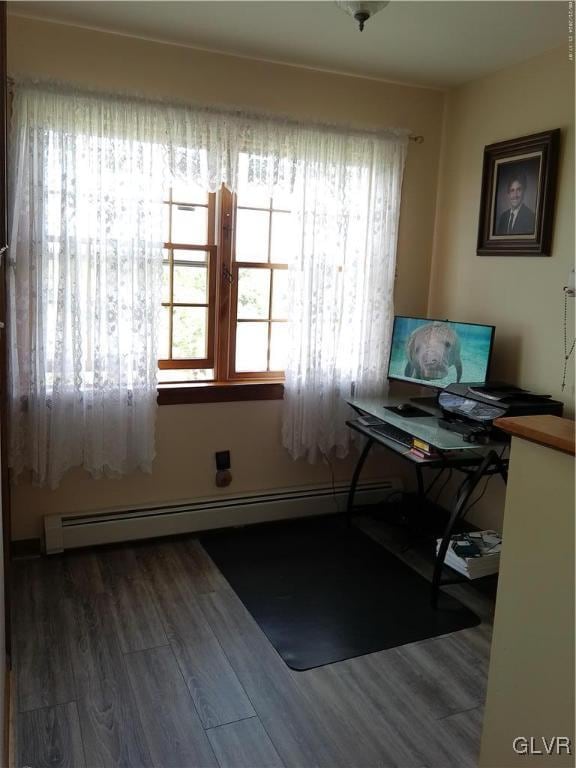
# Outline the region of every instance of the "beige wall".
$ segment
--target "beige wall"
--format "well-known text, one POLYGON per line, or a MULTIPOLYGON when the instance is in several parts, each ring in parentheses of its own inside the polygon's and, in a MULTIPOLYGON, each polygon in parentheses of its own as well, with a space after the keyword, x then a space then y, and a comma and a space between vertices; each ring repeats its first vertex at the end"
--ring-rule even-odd
MULTIPOLYGON (((539 391, 549 392, 569 405, 566 412, 573 415, 574 379, 572 371, 565 392, 561 391, 563 360, 563 288, 574 259, 574 66, 568 60, 567 47, 563 46, 537 58, 453 90, 447 96, 446 117, 441 164, 436 234, 428 311, 430 315, 496 325, 494 376, 539 391), (478 257, 476 247, 483 153, 486 144, 561 127, 560 168, 551 257, 478 257)), ((501 528, 504 502, 503 486, 496 481, 470 518, 481 526, 501 528)), ((569 306, 569 336, 573 337, 574 303, 571 299, 569 306)))
POLYGON ((502 551, 487 695, 479 765, 483 768, 510 768, 518 766, 575 766, 575 755, 517 755, 511 745, 516 737, 536 737, 536 748, 545 751, 541 737, 563 736, 570 738, 574 750, 574 495, 574 457, 517 438, 512 441, 510 473, 506 502, 502 551))
MULTIPOLYGON (((8 28, 8 61, 11 74, 32 74, 99 87, 191 102, 233 105, 311 120, 342 123, 365 128, 400 126, 426 136, 423 144, 410 146, 404 183, 399 241, 396 310, 402 313, 426 314, 444 97, 440 91, 330 74, 220 55, 71 27, 10 17, 8 28)), ((13 497, 13 534, 16 539, 39 536, 41 517, 46 514, 213 496, 213 450, 229 448, 232 452, 234 482, 228 492, 328 482, 329 476, 327 465, 309 466, 304 462, 293 462, 279 445, 281 402, 265 402, 214 405, 168 406, 159 409, 157 457, 151 477, 139 474, 119 480, 92 481, 83 471, 70 472, 56 492, 34 489, 27 482, 15 487, 13 497)), ((351 462, 342 462, 336 468, 337 478, 349 478, 351 462)), ((372 472, 391 473, 386 460, 373 464, 372 472)))

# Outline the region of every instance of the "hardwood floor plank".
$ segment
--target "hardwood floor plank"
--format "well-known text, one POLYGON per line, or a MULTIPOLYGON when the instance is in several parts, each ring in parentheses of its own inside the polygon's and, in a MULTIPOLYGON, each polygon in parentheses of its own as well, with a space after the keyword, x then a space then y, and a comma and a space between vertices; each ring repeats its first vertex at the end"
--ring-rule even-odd
POLYGON ((200 571, 207 587, 204 592, 223 591, 232 591, 231 586, 206 552, 198 539, 190 539, 186 544, 186 549, 200 571))
POLYGON ((127 655, 125 659, 144 729, 145 737, 155 768, 181 768, 185 766, 198 766, 204 768, 211 768, 218 765, 206 733, 203 728, 170 646, 151 650, 141 651, 127 655))
POLYGON ((195 538, 191 538, 160 541, 138 549, 136 555, 142 570, 151 578, 157 578, 161 573, 164 581, 173 581, 185 586, 196 594, 201 594, 214 591, 214 583, 219 583, 215 572, 215 566, 209 567, 207 556, 202 556, 203 551, 195 538))
MULTIPOLYGON (((379 766, 401 766, 407 768, 426 764, 415 760, 410 747, 410 741, 406 742, 398 733, 393 700, 389 700, 384 690, 375 691, 373 684, 365 686, 363 680, 356 680, 347 674, 346 661, 297 674, 301 686, 306 688, 309 696, 317 708, 322 708, 326 713, 325 718, 327 723, 345 723, 349 733, 343 744, 348 765, 379 766)), ((337 733, 336 738, 341 739, 341 734, 337 733)), ((415 717, 419 723, 421 718, 415 717)))
POLYGON ((171 556, 169 551, 163 551, 160 557, 157 551, 150 554, 145 563, 158 601, 160 613, 166 633, 204 727, 209 728, 253 716, 255 711, 198 604, 193 580, 189 580, 185 569, 177 556, 171 556))
POLYGON ((399 686, 397 680, 390 678, 382 664, 382 655, 388 652, 382 652, 317 669, 307 673, 307 684, 312 686, 323 700, 332 702, 349 723, 359 731, 367 741, 376 740, 392 764, 411 768, 422 765, 446 768, 459 768, 458 755, 454 754, 445 733, 437 726, 439 721, 427 707, 425 701, 406 686, 399 686))
POLYGON ((459 633, 455 633, 449 636, 429 640, 416 644, 411 644, 394 649, 390 652, 382 655, 382 671, 390 680, 394 680, 407 691, 410 696, 416 698, 432 713, 436 719, 480 705, 485 699, 487 679, 487 665, 477 658, 458 637, 459 633))
POLYGON ((77 698, 71 663, 67 636, 62 630, 63 617, 62 613, 63 575, 61 558, 44 558, 16 561, 13 568, 14 598, 13 603, 14 661, 17 696, 17 710, 23 712, 69 702, 77 698))
POLYGON ((72 551, 64 553, 62 557, 64 576, 64 587, 66 596, 70 598, 81 597, 89 599, 106 591, 98 557, 95 553, 87 551, 72 551))
POLYGON ((216 755, 220 768, 284 768, 284 764, 280 758, 269 737, 258 718, 254 717, 245 720, 214 728, 207 731, 208 737, 216 755))
POLYGON ((112 596, 111 607, 117 633, 122 651, 126 653, 168 645, 168 640, 160 616, 154 593, 147 583, 143 581, 131 581, 119 579, 116 583, 112 596))
POLYGON ((66 631, 70 639, 72 660, 78 691, 77 703, 82 730, 87 764, 91 768, 101 767, 146 768, 152 764, 144 739, 144 735, 137 707, 124 663, 124 659, 115 632, 115 624, 112 617, 111 598, 105 593, 90 600, 66 600, 66 631))
POLYGON ((17 743, 18 747, 17 765, 33 768, 86 768, 77 708, 75 702, 23 713, 17 715, 18 725, 17 743))
POLYGON ((107 548, 98 552, 97 558, 102 576, 103 585, 112 599, 110 603, 116 631, 123 652, 127 653, 167 645, 168 641, 160 617, 155 595, 145 574, 141 569, 137 554, 143 544, 139 546, 107 548))
POLYGON ((478 763, 483 716, 483 706, 474 709, 452 715, 439 721, 439 726, 444 733, 444 737, 450 745, 451 750, 455 755, 461 768, 476 768, 478 763))
POLYGON ((337 722, 329 724, 291 676, 288 669, 234 593, 222 591, 200 596, 199 600, 205 613, 253 704, 257 714, 285 765, 296 768, 322 766, 350 766, 345 754, 339 749, 340 735, 349 733, 345 723, 337 722))
POLYGON ((122 545, 116 545, 98 548, 95 553, 97 558, 102 576, 103 583, 108 591, 113 590, 118 581, 122 579, 137 580, 140 576, 136 552, 138 548, 133 545, 128 546, 122 545))

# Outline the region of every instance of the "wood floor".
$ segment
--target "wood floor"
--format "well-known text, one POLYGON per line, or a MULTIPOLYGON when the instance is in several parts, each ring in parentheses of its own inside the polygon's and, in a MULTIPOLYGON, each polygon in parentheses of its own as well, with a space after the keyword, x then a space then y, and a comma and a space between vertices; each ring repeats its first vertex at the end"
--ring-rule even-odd
MULTIPOLYGON (((14 668, 16 682, 17 766, 36 768, 98 768, 154 766, 164 768, 340 768, 464 768, 476 765, 490 646, 492 602, 468 584, 447 589, 483 617, 479 627, 303 672, 288 669, 194 537, 17 561, 15 565, 14 668)), ((402 547, 394 531, 366 518, 360 525, 392 547, 402 547)), ((402 557, 425 574, 430 564, 413 550, 402 557)))

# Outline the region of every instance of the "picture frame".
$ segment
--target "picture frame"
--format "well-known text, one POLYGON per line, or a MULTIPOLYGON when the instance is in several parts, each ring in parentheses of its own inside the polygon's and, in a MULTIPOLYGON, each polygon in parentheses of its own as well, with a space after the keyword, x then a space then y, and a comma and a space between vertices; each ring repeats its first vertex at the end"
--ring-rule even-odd
POLYGON ((477 250, 477 256, 550 256, 551 247, 559 153, 560 129, 548 131, 492 144, 485 147, 484 153, 477 250))

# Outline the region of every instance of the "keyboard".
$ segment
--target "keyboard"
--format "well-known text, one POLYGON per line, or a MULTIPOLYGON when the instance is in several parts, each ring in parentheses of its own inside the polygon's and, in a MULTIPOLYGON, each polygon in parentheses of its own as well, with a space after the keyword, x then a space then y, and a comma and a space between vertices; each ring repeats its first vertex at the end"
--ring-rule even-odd
POLYGON ((369 427, 374 431, 393 441, 397 442, 411 449, 413 445, 413 436, 409 433, 389 423, 382 423, 379 425, 369 427))

